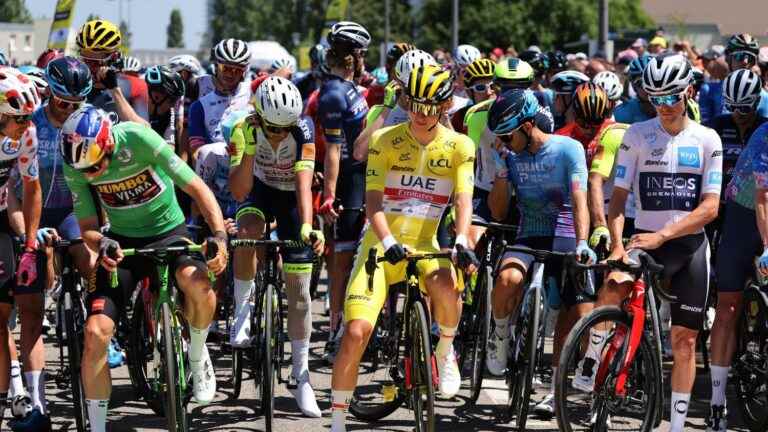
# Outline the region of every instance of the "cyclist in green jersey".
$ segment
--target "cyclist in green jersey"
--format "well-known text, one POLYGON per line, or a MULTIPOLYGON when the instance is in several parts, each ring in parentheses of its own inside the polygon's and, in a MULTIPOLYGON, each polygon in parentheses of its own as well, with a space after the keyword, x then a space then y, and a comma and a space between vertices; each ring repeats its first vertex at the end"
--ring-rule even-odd
POLYGON ((110 394, 110 376, 106 361, 107 346, 130 293, 126 291, 136 286, 136 282, 153 274, 154 267, 146 258, 130 257, 123 260, 121 248, 164 246, 188 241, 185 220, 174 193, 174 183, 192 197, 214 234, 206 243, 218 246, 216 256, 205 264, 200 256, 180 256, 172 265, 179 288, 185 294, 184 308, 190 336, 189 356, 194 396, 198 403, 207 404, 213 399, 216 389, 215 377, 205 342, 216 307, 216 297, 207 274, 207 269, 219 275, 227 265, 226 231, 221 211, 212 192, 174 152, 164 139, 150 128, 133 122, 127 122, 112 126, 107 113, 87 104, 73 113, 62 126, 60 142, 66 181, 72 193, 75 211, 83 237, 92 254, 98 254, 100 266, 90 280, 87 303, 88 316, 85 326, 82 378, 91 430, 97 432, 105 431, 107 405, 110 394), (108 231, 102 235, 98 206, 104 211, 110 223, 108 231), (119 288, 110 288, 111 273, 118 272, 119 288))

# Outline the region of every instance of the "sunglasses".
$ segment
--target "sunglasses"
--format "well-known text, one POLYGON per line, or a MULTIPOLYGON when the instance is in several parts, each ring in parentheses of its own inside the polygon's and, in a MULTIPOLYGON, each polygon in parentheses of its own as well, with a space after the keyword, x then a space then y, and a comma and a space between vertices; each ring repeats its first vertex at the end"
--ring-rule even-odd
POLYGON ((81 169, 77 170, 82 173, 89 174, 94 174, 98 172, 102 169, 104 161, 109 159, 109 155, 104 155, 98 162, 91 166, 86 168, 81 169))
POLYGON ((263 129, 267 132, 271 134, 276 135, 287 133, 292 126, 282 126, 270 124, 266 122, 263 118, 261 122, 263 129))
POLYGON ((29 114, 25 115, 9 115, 7 116, 17 124, 20 125, 27 123, 31 121, 33 116, 32 114, 29 114))
POLYGON ((469 89, 475 92, 484 92, 488 91, 491 87, 491 85, 483 83, 479 83, 473 85, 469 87, 469 89))
POLYGON ((85 101, 85 99, 78 100, 74 101, 63 99, 53 94, 52 99, 56 106, 62 109, 76 109, 80 107, 85 101))
POLYGON ((680 94, 660 96, 649 96, 649 101, 653 106, 657 107, 666 106, 670 107, 675 105, 679 103, 684 100, 685 93, 680 93, 680 94))
POLYGON ((243 74, 247 68, 244 66, 228 64, 220 63, 216 65, 219 73, 227 73, 235 75, 239 74, 243 74))
POLYGON ((103 66, 110 65, 115 63, 119 60, 121 56, 120 52, 114 52, 105 57, 100 58, 92 57, 85 56, 81 54, 80 59, 85 63, 89 65, 98 66, 103 66))
POLYGON ((415 113, 419 113, 426 116, 435 116, 441 114, 442 105, 438 104, 422 103, 411 100, 409 104, 409 111, 415 113))
POLYGON ((754 104, 746 105, 740 105, 726 104, 726 108, 728 111, 735 112, 742 114, 750 114, 756 111, 756 107, 754 104))

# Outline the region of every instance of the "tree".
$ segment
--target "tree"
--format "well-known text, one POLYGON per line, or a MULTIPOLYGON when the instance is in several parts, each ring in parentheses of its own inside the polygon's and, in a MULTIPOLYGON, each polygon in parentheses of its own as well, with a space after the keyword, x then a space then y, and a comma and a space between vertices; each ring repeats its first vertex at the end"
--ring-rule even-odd
POLYGON ((121 34, 122 39, 121 44, 121 51, 125 54, 130 53, 131 42, 131 38, 132 34, 129 29, 128 25, 125 21, 121 21, 119 27, 121 34))
MULTIPOLYGON (((365 27, 371 35, 372 41, 366 61, 370 65, 378 66, 380 58, 380 44, 384 42, 385 34, 385 11, 384 2, 353 1, 350 7, 349 18, 365 27)), ((414 22, 409 0, 392 0, 390 4, 390 42, 414 41, 414 22)))
POLYGON ((97 20, 101 19, 101 17, 95 14, 91 13, 92 14, 89 14, 85 21, 86 22, 92 21, 93 20, 97 20))
POLYGON ((0 22, 23 23, 32 23, 33 20, 25 5, 25 0, 4 0, 2 6, 0 9, 0 22))
POLYGON ((183 31, 183 24, 181 12, 179 9, 172 9, 170 16, 170 20, 167 29, 167 48, 184 48, 183 31))

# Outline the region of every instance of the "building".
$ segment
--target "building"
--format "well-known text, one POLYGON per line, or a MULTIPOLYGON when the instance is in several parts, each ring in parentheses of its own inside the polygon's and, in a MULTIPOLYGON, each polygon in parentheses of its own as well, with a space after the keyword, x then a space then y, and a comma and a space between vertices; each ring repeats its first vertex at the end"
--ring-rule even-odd
POLYGON ((51 24, 51 19, 39 19, 30 24, 8 23, 0 23, 0 50, 5 53, 11 63, 21 65, 35 62, 38 56, 47 46, 47 40, 51 24))

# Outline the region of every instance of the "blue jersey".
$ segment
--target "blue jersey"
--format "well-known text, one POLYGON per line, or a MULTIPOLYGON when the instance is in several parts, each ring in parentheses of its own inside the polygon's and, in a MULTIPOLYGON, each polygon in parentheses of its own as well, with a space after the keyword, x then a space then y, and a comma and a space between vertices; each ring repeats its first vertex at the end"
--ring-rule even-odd
POLYGON ((615 121, 619 123, 632 124, 639 122, 648 120, 653 117, 648 115, 642 110, 640 101, 636 98, 628 100, 620 105, 614 110, 613 114, 615 121))
POLYGON ((323 128, 327 145, 341 145, 341 171, 356 166, 362 166, 363 162, 356 161, 352 156, 354 142, 363 130, 368 109, 367 103, 362 93, 353 82, 345 80, 335 75, 330 75, 319 90, 318 117, 323 128))
POLYGON ((722 81, 709 81, 702 84, 698 94, 698 101, 700 108, 701 117, 703 122, 709 121, 723 112, 722 81))
POLYGON ((73 204, 71 194, 64 177, 62 160, 58 141, 60 130, 51 124, 45 111, 45 105, 34 111, 32 120, 36 127, 37 131, 38 146, 37 155, 39 167, 39 176, 42 192, 42 209, 53 209, 72 208, 73 204))
POLYGON ((723 187, 728 185, 735 170, 739 157, 751 136, 757 128, 768 120, 766 117, 758 116, 755 120, 753 127, 746 131, 743 136, 739 133, 739 129, 734 122, 731 114, 720 114, 704 124, 704 125, 715 130, 720 137, 722 142, 723 152, 723 187))
POLYGON ((535 154, 524 151, 518 154, 510 153, 507 159, 508 177, 510 183, 515 190, 520 219, 519 238, 534 237, 575 237, 571 200, 572 190, 586 191, 588 171, 583 147, 579 142, 569 137, 552 135, 535 154))
POLYGON ((731 200, 749 209, 755 209, 754 199, 756 183, 760 188, 768 188, 768 135, 768 123, 763 123, 758 129, 753 132, 745 148, 741 151, 726 190, 726 199, 731 200))

